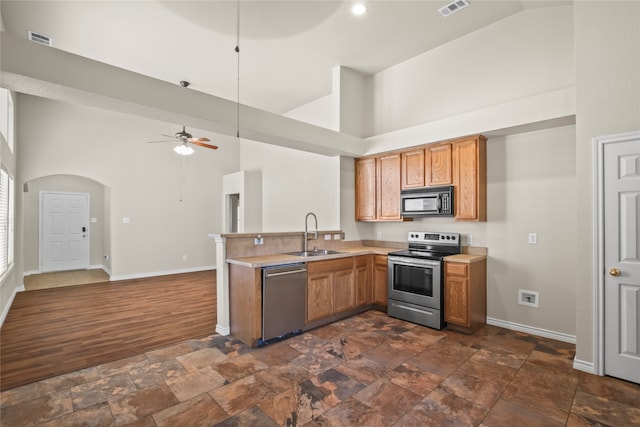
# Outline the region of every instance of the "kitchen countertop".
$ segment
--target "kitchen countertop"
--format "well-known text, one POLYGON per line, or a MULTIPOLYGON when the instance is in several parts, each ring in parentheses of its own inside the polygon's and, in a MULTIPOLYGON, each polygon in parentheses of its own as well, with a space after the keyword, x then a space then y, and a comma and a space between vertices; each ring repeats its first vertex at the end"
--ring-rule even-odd
POLYGON ((305 257, 287 254, 276 254, 235 258, 228 258, 225 262, 252 268, 258 268, 276 265, 305 262, 308 262, 356 256, 361 255, 375 254, 386 255, 390 252, 401 250, 397 248, 366 246, 354 246, 356 247, 339 248, 333 249, 341 253, 326 255, 309 257, 305 257))
POLYGON ((485 255, 467 254, 457 254, 455 255, 451 255, 443 258, 445 262, 470 263, 471 263, 483 260, 487 258, 485 255))

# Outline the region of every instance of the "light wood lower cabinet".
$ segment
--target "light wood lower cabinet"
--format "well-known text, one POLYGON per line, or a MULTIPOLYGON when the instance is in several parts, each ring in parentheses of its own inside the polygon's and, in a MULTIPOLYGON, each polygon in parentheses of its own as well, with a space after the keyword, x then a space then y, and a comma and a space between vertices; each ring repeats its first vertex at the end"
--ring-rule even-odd
POLYGON ((372 303, 385 307, 387 306, 388 282, 388 272, 387 255, 375 255, 374 258, 373 291, 372 303))
POLYGON ((356 290, 354 276, 354 257, 331 260, 317 261, 307 263, 307 323, 355 307, 355 300, 356 290))
POLYGON ((486 258, 471 263, 453 262, 445 262, 444 307, 444 316, 449 328, 469 333, 474 331, 486 323, 486 258))
MULTIPOLYGON (((327 319, 326 323, 339 319, 341 313, 348 316, 360 307, 364 307, 372 303, 386 307, 387 285, 387 255, 363 255, 359 256, 307 262, 307 286, 306 323, 314 322, 313 327, 323 324, 320 319, 327 319)), ((262 268, 252 268, 229 263, 229 303, 231 334, 252 346, 256 346, 262 337, 262 268)), ((283 309, 286 309, 286 301, 283 301, 283 309)))
POLYGON ((249 345, 253 346, 257 345, 258 339, 262 338, 262 282, 261 269, 246 267, 234 264, 229 264, 229 301, 230 333, 249 345))
POLYGON ((334 280, 333 273, 327 272, 310 275, 308 271, 307 288, 307 322, 322 318, 333 314, 333 302, 334 280))
POLYGON ((355 280, 356 292, 355 305, 360 306, 365 305, 371 302, 371 296, 372 292, 370 290, 372 282, 372 267, 373 255, 365 255, 355 257, 355 280))

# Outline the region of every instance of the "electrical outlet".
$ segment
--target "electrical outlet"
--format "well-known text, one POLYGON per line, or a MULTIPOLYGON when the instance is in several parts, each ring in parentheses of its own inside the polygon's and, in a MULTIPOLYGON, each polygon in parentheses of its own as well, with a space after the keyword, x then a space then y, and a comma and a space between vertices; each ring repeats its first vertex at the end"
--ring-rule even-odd
POLYGON ((518 304, 536 308, 540 307, 539 306, 539 292, 527 290, 519 289, 518 294, 518 304))
POLYGON ((334 234, 333 236, 333 240, 341 240, 341 234, 334 234))
POLYGON ((183 255, 182 257, 182 261, 187 261, 187 257, 188 259, 187 255, 183 255))
POLYGON ((538 241, 537 233, 529 233, 528 238, 528 243, 534 245, 536 245, 538 241))
POLYGON ((470 246, 473 244, 473 237, 470 233, 468 236, 467 234, 467 245, 470 246))
POLYGON ((331 240, 332 237, 331 234, 325 234, 324 236, 324 240, 331 240))
POLYGON ((376 238, 377 240, 381 240, 382 238, 382 233, 378 231, 377 233, 376 231, 376 238))
POLYGON ((258 236, 254 238, 254 245, 263 245, 264 242, 262 237, 260 236, 258 236))

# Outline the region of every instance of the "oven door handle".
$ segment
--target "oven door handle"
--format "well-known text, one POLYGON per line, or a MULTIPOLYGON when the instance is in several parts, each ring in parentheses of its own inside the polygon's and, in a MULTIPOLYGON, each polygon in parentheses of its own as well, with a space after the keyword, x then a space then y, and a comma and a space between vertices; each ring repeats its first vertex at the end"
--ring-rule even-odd
POLYGON ((411 258, 388 256, 388 264, 403 265, 422 267, 438 267, 441 265, 440 261, 422 260, 411 258))

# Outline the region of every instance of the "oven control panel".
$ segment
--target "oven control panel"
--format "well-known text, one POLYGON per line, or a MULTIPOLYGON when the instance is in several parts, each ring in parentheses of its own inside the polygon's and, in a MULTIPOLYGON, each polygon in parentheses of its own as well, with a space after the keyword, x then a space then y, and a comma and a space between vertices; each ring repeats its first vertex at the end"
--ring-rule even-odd
POLYGON ((408 237, 408 243, 445 244, 458 245, 460 240, 460 234, 458 233, 427 232, 409 232, 408 237))

